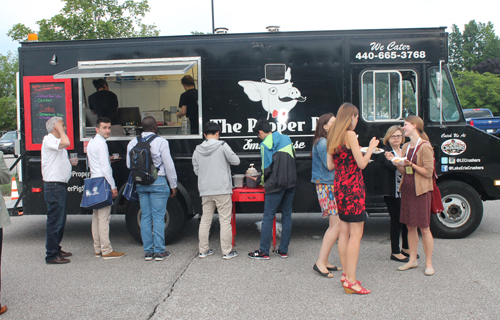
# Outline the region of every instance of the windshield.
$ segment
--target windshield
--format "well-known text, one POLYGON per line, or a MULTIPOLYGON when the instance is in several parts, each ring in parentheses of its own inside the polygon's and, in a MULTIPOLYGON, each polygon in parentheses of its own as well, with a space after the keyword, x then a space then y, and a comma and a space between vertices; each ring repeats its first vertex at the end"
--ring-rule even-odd
POLYGON ((480 110, 468 109, 464 109, 463 111, 465 118, 469 119, 470 118, 490 117, 492 117, 491 111, 489 110, 480 110))
POLYGON ((16 132, 14 131, 12 132, 8 132, 1 137, 0 140, 15 140, 16 138, 16 132))
MULTIPOLYGON (((458 106, 454 96, 454 93, 452 89, 452 85, 448 79, 449 75, 444 69, 443 72, 443 78, 442 107, 443 121, 451 122, 460 120, 460 118, 458 106)), ((436 122, 440 122, 440 111, 438 105, 439 93, 437 77, 437 74, 439 70, 438 68, 430 68, 429 86, 430 92, 429 106, 430 110, 430 120, 436 122)))

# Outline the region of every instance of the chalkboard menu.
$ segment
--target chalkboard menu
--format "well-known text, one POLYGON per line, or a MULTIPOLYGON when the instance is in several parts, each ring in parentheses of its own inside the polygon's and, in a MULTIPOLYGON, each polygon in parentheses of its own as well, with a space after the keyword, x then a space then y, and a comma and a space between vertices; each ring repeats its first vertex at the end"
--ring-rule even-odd
POLYGON ((31 108, 32 130, 32 144, 38 144, 42 143, 44 135, 47 134, 46 127, 46 121, 52 117, 57 116, 66 119, 65 100, 65 83, 30 83, 31 108))
POLYGON ((24 105, 26 141, 27 150, 40 150, 45 135, 47 134, 46 125, 47 120, 55 116, 63 118, 64 122, 67 127, 67 133, 72 145, 67 149, 72 149, 73 143, 72 111, 71 96, 71 80, 67 79, 54 79, 50 76, 43 76, 41 77, 24 77, 24 105))

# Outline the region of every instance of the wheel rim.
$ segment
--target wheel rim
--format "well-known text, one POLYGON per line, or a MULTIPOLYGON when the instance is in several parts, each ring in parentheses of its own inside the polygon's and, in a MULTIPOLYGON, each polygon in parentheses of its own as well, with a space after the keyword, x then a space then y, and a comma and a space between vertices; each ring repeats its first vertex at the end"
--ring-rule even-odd
MULTIPOLYGON (((170 217, 168 213, 168 210, 166 210, 165 219, 165 231, 168 227, 170 222, 170 217)), ((139 207, 139 210, 137 216, 137 223, 140 228, 141 226, 141 221, 142 211, 139 207)))
POLYGON ((444 225, 450 228, 457 228, 463 226, 469 219, 471 215, 471 208, 470 204, 468 200, 462 196, 457 194, 450 194, 442 198, 444 210, 443 212, 437 214, 439 221, 444 225))

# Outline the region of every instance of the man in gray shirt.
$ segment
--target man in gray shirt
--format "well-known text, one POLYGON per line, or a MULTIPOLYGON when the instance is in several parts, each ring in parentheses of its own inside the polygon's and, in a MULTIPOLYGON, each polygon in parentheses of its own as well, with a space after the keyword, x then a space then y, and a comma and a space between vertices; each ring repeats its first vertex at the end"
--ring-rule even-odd
POLYGON ((214 253, 214 249, 209 249, 209 234, 215 207, 218 211, 220 224, 220 239, 223 258, 228 259, 238 256, 237 252, 233 250, 232 243, 232 230, 231 225, 232 203, 232 189, 230 165, 240 165, 240 159, 225 142, 219 140, 221 129, 217 123, 211 122, 207 122, 203 129, 204 135, 207 140, 196 147, 192 160, 194 172, 198 177, 198 187, 202 198, 203 214, 201 218, 199 229, 199 257, 203 258, 214 253))

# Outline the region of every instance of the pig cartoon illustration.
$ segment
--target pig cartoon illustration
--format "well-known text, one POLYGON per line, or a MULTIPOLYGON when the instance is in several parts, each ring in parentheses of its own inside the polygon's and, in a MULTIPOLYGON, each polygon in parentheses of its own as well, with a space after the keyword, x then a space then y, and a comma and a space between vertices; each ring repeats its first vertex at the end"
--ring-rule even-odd
POLYGON ((294 87, 291 81, 291 68, 286 69, 286 64, 267 64, 265 67, 265 78, 260 81, 250 81, 244 80, 237 83, 242 86, 249 99, 256 102, 261 101, 263 109, 268 112, 267 120, 271 114, 273 118, 287 119, 289 111, 294 108, 297 103, 306 101, 306 97, 302 97, 300 91, 294 87))

